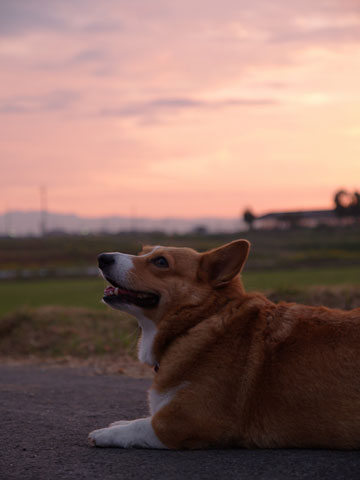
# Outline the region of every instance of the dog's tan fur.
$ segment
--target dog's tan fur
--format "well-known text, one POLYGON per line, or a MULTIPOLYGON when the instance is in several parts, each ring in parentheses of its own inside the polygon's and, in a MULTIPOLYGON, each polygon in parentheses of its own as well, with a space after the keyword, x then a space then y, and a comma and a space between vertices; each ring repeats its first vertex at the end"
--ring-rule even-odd
POLYGON ((153 345, 153 354, 159 366, 152 388, 160 395, 172 390, 176 392, 170 401, 152 416, 152 426, 158 438, 168 448, 202 448, 218 446, 267 447, 311 447, 351 449, 360 447, 360 308, 350 311, 344 311, 286 303, 274 304, 259 293, 245 294, 239 275, 248 255, 249 244, 244 240, 240 240, 201 255, 190 249, 161 247, 152 252, 146 248, 134 260, 134 267, 131 272, 131 284, 134 289, 154 291, 161 294, 160 306, 145 313, 156 324, 157 332, 153 345), (152 262, 152 258, 165 256, 170 268, 160 270, 152 262))

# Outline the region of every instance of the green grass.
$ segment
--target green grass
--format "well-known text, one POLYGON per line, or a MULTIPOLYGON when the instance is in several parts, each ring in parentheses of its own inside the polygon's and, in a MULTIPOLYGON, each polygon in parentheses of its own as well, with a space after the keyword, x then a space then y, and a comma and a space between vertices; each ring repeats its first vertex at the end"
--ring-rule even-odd
MULTIPOLYGON (((0 315, 24 307, 40 307, 46 305, 54 305, 72 307, 82 307, 90 309, 106 310, 107 308, 101 303, 101 299, 105 282, 99 278, 86 279, 80 278, 78 279, 54 279, 9 281, 0 283, 0 315)), ((255 271, 245 271, 243 275, 244 284, 247 291, 259 290, 264 291, 282 290, 292 288, 304 288, 318 285, 327 286, 350 285, 360 285, 360 266, 338 268, 320 267, 303 269, 255 271)))
POLYGON ((244 286, 247 291, 251 291, 255 290, 264 291, 292 288, 301 289, 311 286, 329 286, 352 285, 360 286, 360 266, 352 267, 340 267, 332 268, 328 267, 306 268, 301 269, 297 268, 289 270, 269 270, 261 272, 253 271, 244 272, 243 277, 244 286))
POLYGON ((71 306, 105 310, 107 308, 101 302, 102 295, 105 282, 101 278, 58 279, 48 278, 50 279, 32 280, 21 280, 5 282, 0 282, 0 315, 24 307, 38 307, 46 305, 71 306))

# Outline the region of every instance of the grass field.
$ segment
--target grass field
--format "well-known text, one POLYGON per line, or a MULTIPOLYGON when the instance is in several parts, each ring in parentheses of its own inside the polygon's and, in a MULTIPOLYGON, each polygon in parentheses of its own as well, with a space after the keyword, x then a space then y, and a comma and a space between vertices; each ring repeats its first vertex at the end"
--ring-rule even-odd
POLYGON ((82 307, 92 309, 103 309, 107 308, 101 302, 104 281, 99 278, 58 279, 48 278, 50 279, 32 280, 23 280, 4 282, 0 282, 0 295, 1 299, 0 311, 0 315, 22 307, 38 307, 46 305, 52 305, 72 307, 82 307))
MULTIPOLYGON (((132 375, 148 376, 151 372, 135 360, 138 331, 136 320, 120 312, 115 312, 101 302, 105 281, 99 277, 91 278, 54 278, 0 281, 0 361, 41 362, 91 365, 98 371, 132 375)), ((348 309, 360 307, 360 264, 357 258, 359 253, 351 233, 345 242, 338 237, 333 245, 312 244, 307 232, 302 232, 302 236, 292 239, 290 233, 279 239, 283 244, 283 249, 276 244, 276 236, 261 243, 260 239, 254 245, 254 260, 245 268, 243 279, 246 290, 266 292, 271 300, 276 302, 281 300, 348 309)), ((192 243, 183 238, 184 244, 191 244, 202 250, 227 241, 232 238, 205 238, 201 247, 198 238, 192 243)), ((51 244, 48 250, 38 254, 52 266, 57 264, 51 257, 51 244)), ((13 267, 19 267, 21 255, 17 258, 13 251, 13 267)), ((93 256, 99 248, 98 239, 91 249, 93 256)), ((62 250, 61 254, 69 265, 72 251, 69 259, 62 250)), ((110 244, 99 250, 114 250, 110 244)), ((29 257, 29 252, 24 252, 24 259, 29 257)), ((27 244, 24 239, 22 249, 27 244)), ((33 263, 38 268, 41 263, 33 263)), ((168 243, 180 243, 169 240, 168 243)))
MULTIPOLYGON (((107 309, 100 301, 105 283, 101 278, 57 279, 50 278, 39 280, 23 280, 4 282, 0 282, 0 315, 14 310, 21 307, 40 307, 46 305, 52 305, 74 307, 82 307, 90 309, 107 309)), ((245 287, 247 291, 257 290, 266 292, 270 291, 300 289, 312 286, 319 286, 360 285, 360 266, 340 267, 335 268, 323 267, 282 270, 254 271, 245 271, 243 277, 245 287)))
MULTIPOLYGON (((97 372, 120 373, 137 376, 150 376, 152 370, 136 361, 136 346, 139 330, 135 319, 121 312, 112 310, 100 302, 105 281, 99 278, 91 279, 24 281, 4 282, 0 284, 1 307, 0 316, 0 361, 21 362, 49 363, 93 366, 97 372)), ((245 272, 244 281, 249 291, 254 289, 268 291, 269 298, 275 302, 283 300, 316 305, 326 305, 333 308, 352 309, 360 306, 360 273, 358 268, 318 269, 311 269, 265 272, 245 272)))
POLYGON ((36 278, 37 275, 52 271, 54 275, 67 275, 59 272, 63 268, 78 268, 96 267, 98 253, 106 251, 119 251, 134 254, 140 250, 141 244, 189 246, 199 251, 207 250, 241 237, 247 237, 252 243, 251 253, 243 274, 245 290, 265 292, 274 302, 282 300, 347 309, 360 307, 360 227, 348 228, 321 228, 314 230, 299 229, 290 231, 252 232, 233 234, 204 235, 196 234, 169 236, 161 233, 104 235, 82 237, 76 236, 33 238, 0 238, 0 271, 25 272, 34 275, 33 279, 0 280, 0 359, 13 361, 68 362, 75 364, 82 362, 93 365, 100 370, 146 375, 135 361, 136 354, 137 324, 134 318, 113 310, 101 303, 105 281, 99 277, 57 278, 36 278))
POLYGON ((95 266, 98 253, 109 251, 118 251, 134 254, 141 250, 141 244, 185 246, 192 247, 199 251, 203 251, 231 241, 237 238, 245 237, 251 241, 252 247, 246 270, 285 269, 306 267, 341 266, 360 265, 360 225, 349 228, 338 228, 298 229, 283 231, 258 231, 240 232, 232 234, 220 234, 202 235, 198 234, 176 235, 168 235, 161 233, 141 233, 135 234, 123 233, 118 235, 68 236, 54 236, 39 238, 0 238, 0 269, 34 269, 64 267, 80 267, 95 266))
POLYGON ((334 267, 296 268, 289 270, 280 270, 254 271, 244 272, 243 279, 245 287, 247 291, 257 290, 262 291, 269 291, 281 289, 306 288, 312 286, 329 286, 352 285, 360 286, 360 266, 334 267))

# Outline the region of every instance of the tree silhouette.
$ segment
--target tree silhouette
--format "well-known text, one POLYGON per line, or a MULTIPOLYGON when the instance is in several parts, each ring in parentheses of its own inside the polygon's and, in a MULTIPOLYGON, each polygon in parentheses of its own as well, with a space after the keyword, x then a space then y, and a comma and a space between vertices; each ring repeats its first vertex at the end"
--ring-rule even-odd
POLYGON ((253 226, 253 223, 256 218, 256 217, 252 212, 250 209, 246 209, 243 214, 243 219, 247 224, 250 230, 252 230, 253 226))
POLYGON ((356 191, 352 194, 351 194, 344 190, 339 190, 341 191, 336 192, 334 198, 335 208, 335 212, 340 218, 347 217, 360 218, 360 194, 356 191))
POLYGON ((348 194, 345 190, 341 190, 337 192, 336 191, 334 198, 335 208, 335 212, 339 217, 343 217, 347 215, 347 207, 345 204, 344 199, 348 194))
POLYGON ((359 192, 355 191, 353 195, 353 199, 350 205, 351 212, 354 217, 360 217, 360 196, 359 192))

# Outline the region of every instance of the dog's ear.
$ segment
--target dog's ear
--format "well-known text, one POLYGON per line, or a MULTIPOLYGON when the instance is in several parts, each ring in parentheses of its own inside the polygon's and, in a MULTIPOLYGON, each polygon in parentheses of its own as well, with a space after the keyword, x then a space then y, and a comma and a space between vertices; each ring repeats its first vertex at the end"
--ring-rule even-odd
POLYGON ((151 252, 154 248, 153 246, 147 245, 142 245, 142 249, 141 250, 138 254, 139 255, 143 255, 151 252))
POLYGON ((198 273, 200 278, 208 282, 215 287, 220 287, 231 281, 234 277, 240 273, 247 259, 250 247, 250 243, 246 240, 242 239, 241 240, 237 240, 218 248, 212 250, 203 254, 200 260, 199 272, 198 273))

